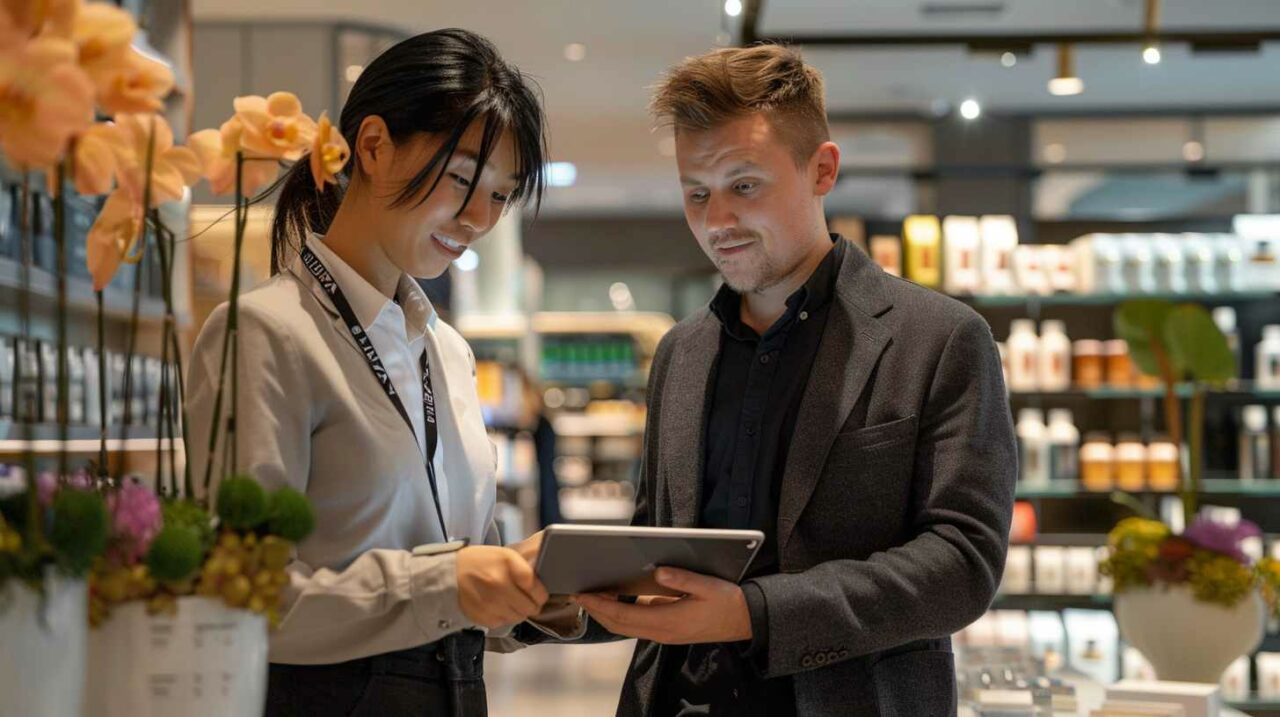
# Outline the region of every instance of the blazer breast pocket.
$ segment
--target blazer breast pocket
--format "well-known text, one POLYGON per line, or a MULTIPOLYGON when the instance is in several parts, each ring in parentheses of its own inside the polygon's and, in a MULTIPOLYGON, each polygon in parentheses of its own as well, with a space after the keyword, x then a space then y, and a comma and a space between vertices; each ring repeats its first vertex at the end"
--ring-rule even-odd
POLYGON ((918 419, 915 414, 905 418, 838 434, 829 453, 826 464, 828 468, 862 462, 877 455, 910 454, 914 452, 915 437, 918 427, 918 419))

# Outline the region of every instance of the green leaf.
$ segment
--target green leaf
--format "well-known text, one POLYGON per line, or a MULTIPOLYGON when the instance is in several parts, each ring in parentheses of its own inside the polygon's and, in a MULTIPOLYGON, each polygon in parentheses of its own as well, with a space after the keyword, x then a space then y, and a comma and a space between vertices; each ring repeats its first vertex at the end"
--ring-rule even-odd
POLYGON ((1193 380, 1211 383, 1220 383, 1236 377, 1235 360, 1227 340, 1205 308, 1194 304, 1182 304, 1171 311, 1165 322, 1164 338, 1170 357, 1180 373, 1189 373, 1193 380))
POLYGON ((1118 307, 1113 317, 1113 324, 1117 336, 1128 343, 1131 357, 1136 366, 1144 373, 1151 376, 1161 376, 1158 363, 1155 358, 1155 348, 1163 346, 1165 322, 1173 309, 1171 302, 1160 300, 1135 300, 1125 302, 1118 307))

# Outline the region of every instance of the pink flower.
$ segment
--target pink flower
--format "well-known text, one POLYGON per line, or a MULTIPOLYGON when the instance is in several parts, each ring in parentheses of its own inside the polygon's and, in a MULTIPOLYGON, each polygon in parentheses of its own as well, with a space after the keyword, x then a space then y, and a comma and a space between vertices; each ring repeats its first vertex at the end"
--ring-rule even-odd
POLYGON ((113 556, 123 564, 134 564, 144 556, 161 527, 162 517, 160 502, 154 492, 135 480, 129 480, 118 490, 108 494, 107 504, 112 520, 113 556))

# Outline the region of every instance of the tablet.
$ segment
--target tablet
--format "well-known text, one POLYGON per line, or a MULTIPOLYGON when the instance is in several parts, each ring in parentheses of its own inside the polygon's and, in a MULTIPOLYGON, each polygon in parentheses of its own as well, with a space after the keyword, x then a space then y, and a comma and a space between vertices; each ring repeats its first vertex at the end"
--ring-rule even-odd
POLYGON ((742 579, 765 539, 761 531, 552 524, 546 529, 534 571, 551 595, 565 595, 590 592, 613 592, 625 595, 662 595, 672 593, 657 585, 651 576, 658 566, 676 567, 738 583, 742 579))

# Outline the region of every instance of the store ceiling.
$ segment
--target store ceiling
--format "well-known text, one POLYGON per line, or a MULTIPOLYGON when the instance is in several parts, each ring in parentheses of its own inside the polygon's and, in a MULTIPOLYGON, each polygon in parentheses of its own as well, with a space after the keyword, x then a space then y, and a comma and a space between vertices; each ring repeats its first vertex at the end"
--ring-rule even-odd
MULTIPOLYGON (((552 212, 672 211, 680 206, 672 159, 660 153, 661 137, 652 133, 645 112, 647 88, 669 64, 714 46, 727 27, 720 0, 359 0, 192 0, 197 20, 239 19, 300 21, 334 19, 397 27, 409 33, 446 26, 463 26, 491 37, 507 57, 537 79, 545 91, 555 157, 578 164, 578 185, 553 191, 547 209, 552 212), (586 59, 573 63, 564 58, 566 44, 585 43, 586 59)), ((1040 47, 1008 69, 993 56, 971 55, 964 47, 899 48, 811 48, 805 54, 825 72, 832 114, 926 113, 939 102, 954 104, 968 97, 978 98, 986 113, 1133 109, 1238 107, 1280 103, 1280 43, 1269 43, 1256 53, 1193 56, 1185 45, 1164 47, 1164 62, 1154 67, 1142 64, 1137 46, 1082 47, 1077 54, 1077 69, 1087 88, 1077 97, 1051 97, 1044 86, 1055 68, 1053 47, 1040 47)), ((1138 0, 767 0, 758 26, 761 35, 893 33, 897 34, 994 33, 1076 30, 1137 30, 1141 25, 1142 1, 1138 0)), ((1280 0, 1163 0, 1162 25, 1167 28, 1280 29, 1280 0)))

